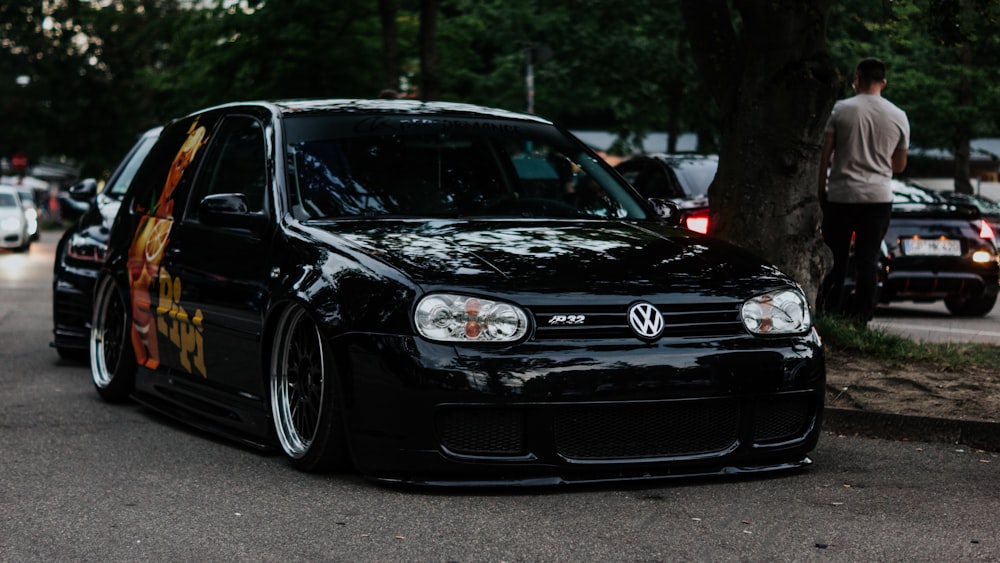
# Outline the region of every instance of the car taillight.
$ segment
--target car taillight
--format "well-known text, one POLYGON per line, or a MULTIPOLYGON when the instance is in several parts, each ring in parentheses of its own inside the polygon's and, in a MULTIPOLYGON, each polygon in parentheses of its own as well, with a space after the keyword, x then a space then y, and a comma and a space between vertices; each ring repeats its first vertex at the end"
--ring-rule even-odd
POLYGON ((981 228, 979 234, 980 238, 985 239, 992 240, 995 236, 995 232, 986 220, 980 220, 981 224, 981 228))
POLYGON ((707 234, 709 226, 709 221, 708 210, 689 214, 685 219, 685 227, 689 230, 703 234, 707 234))

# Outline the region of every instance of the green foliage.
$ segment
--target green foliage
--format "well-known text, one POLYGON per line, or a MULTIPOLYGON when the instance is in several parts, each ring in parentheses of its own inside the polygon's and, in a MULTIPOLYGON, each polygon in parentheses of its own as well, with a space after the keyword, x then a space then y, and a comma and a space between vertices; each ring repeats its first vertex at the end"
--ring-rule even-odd
MULTIPOLYGON (((216 0, 208 9, 177 0, 126 0, 42 2, 35 0, 6 0, 0 4, 0 82, 0 110, 6 118, 0 141, 0 156, 26 149, 32 155, 64 155, 86 163, 86 174, 105 174, 143 129, 205 106, 242 99, 308 97, 368 97, 376 95, 384 83, 380 21, 374 0, 245 0, 236 4, 216 0), (21 86, 10 78, 30 75, 31 83, 21 86)), ((620 134, 622 151, 633 150, 638 138, 651 131, 700 132, 705 140, 717 134, 719 113, 699 82, 677 1, 649 0, 442 0, 437 39, 442 71, 442 98, 526 110, 525 50, 550 56, 534 63, 535 111, 573 128, 606 128, 620 134)), ((996 135, 1000 124, 1000 64, 999 3, 994 0, 847 0, 831 3, 827 34, 830 53, 846 76, 860 57, 877 54, 891 63, 888 97, 910 113, 914 143, 927 147, 951 147, 956 131, 966 130, 976 136, 996 135)), ((419 1, 400 0, 397 20, 403 83, 411 89, 419 82, 419 1)))
POLYGON ((995 31, 1000 20, 1000 4, 994 0, 898 0, 891 3, 875 3, 864 0, 848 0, 831 6, 829 48, 832 56, 848 80, 857 61, 866 56, 876 56, 885 60, 889 66, 889 83, 883 94, 906 111, 911 121, 913 145, 927 148, 953 148, 956 143, 971 138, 997 135, 1000 128, 1000 81, 995 80, 1000 68, 1000 37, 995 31))
POLYGON ((876 328, 859 327, 847 320, 834 316, 820 314, 816 320, 817 329, 823 340, 824 346, 834 352, 878 359, 898 365, 913 363, 923 363, 932 364, 948 371, 957 371, 970 366, 994 366, 1000 364, 1000 346, 974 343, 921 343, 878 329, 875 322, 876 328))

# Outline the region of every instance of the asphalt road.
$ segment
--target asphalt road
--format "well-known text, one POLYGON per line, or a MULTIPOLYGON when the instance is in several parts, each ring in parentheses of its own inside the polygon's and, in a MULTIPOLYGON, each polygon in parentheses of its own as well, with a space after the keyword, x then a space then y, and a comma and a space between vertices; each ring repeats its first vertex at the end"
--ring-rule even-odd
POLYGON ((26 255, 0 252, 0 476, 0 561, 675 561, 913 561, 1000 560, 1000 456, 957 445, 890 441, 823 435, 809 470, 773 478, 692 480, 580 489, 438 492, 383 487, 350 474, 318 476, 294 472, 281 457, 261 455, 174 424, 137 405, 113 406, 102 403, 92 389, 86 366, 61 362, 49 345, 53 235, 49 234, 26 255))

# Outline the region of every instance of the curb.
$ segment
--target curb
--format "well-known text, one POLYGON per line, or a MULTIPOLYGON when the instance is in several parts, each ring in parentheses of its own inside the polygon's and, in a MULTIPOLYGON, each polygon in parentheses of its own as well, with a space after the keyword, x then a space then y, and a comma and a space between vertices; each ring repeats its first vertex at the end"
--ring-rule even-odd
POLYGON ((894 440, 958 443, 988 451, 1000 452, 1000 423, 934 418, 826 407, 824 410, 823 429, 840 434, 862 436, 894 440))

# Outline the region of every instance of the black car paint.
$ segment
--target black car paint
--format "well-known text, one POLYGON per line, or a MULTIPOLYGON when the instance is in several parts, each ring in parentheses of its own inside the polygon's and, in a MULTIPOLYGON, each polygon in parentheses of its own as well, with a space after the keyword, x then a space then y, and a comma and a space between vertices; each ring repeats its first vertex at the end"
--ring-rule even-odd
MULTIPOLYGON (((354 464, 364 475, 388 481, 431 484, 545 484, 789 469, 809 465, 806 455, 818 440, 825 376, 822 348, 817 333, 770 337, 752 337, 738 320, 743 300, 770 289, 796 287, 793 280, 738 249, 647 218, 619 220, 481 219, 378 219, 296 220, 286 211, 282 118, 302 114, 369 114, 376 117, 411 113, 428 119, 467 115, 464 106, 347 103, 225 106, 196 116, 210 134, 228 112, 261 119, 267 134, 269 220, 224 226, 175 218, 150 306, 163 333, 183 344, 161 349, 158 367, 139 366, 134 399, 204 429, 261 448, 274 446, 267 400, 268 344, 280 311, 290 303, 306 306, 332 349, 354 464), (663 431, 715 426, 714 413, 725 412, 735 434, 710 447, 692 446, 681 453, 568 454, 553 436, 579 425, 598 433, 594 421, 610 409, 618 411, 700 413, 698 426, 685 419, 657 421, 663 431), (518 303, 533 316, 531 331, 521 342, 504 344, 441 344, 414 335, 413 306, 419 296, 440 291, 459 291, 518 303), (651 343, 625 333, 625 309, 637 300, 651 301, 681 321, 680 330, 651 343), (464 437, 440 439, 440 435, 495 419, 518 428, 523 441, 508 452, 481 452, 467 446, 464 437), (798 425, 768 434, 759 427, 776 402, 797 415, 798 425), (564 331, 541 325, 555 310, 603 320, 564 331)), ((104 273, 127 291, 128 249, 157 184, 150 164, 141 171, 112 231, 104 273)), ((169 160, 177 146, 161 140, 193 126, 191 117, 169 126, 148 160, 169 160)), ((192 179, 186 174, 179 185, 175 215, 195 209, 198 202, 184 200, 192 179)), ((515 125, 529 118, 478 110, 474 115, 515 125)), ((189 166, 196 175, 205 153, 201 150, 189 166)))

